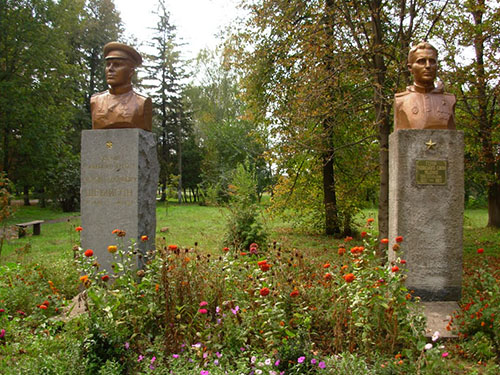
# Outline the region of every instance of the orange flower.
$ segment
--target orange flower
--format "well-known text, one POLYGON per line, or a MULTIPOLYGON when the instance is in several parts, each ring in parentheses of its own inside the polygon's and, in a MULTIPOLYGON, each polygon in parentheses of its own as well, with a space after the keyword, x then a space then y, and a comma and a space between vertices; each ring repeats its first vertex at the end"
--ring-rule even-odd
POLYGON ((326 280, 330 280, 332 279, 332 275, 331 273, 327 273, 322 277, 326 280))
POLYGON ((353 237, 349 236, 347 236, 344 240, 345 242, 349 242, 349 241, 353 240, 353 237))
POLYGON ((171 251, 176 251, 178 248, 178 246, 173 244, 169 245, 168 244, 168 249, 171 251))
POLYGON ((391 269, 392 272, 394 273, 399 271, 399 267, 397 266, 393 266, 391 269))
POLYGON ((109 253, 114 253, 118 250, 117 246, 113 245, 109 245, 107 249, 109 253))
POLYGON ((84 229, 80 226, 77 226, 75 229, 75 231, 80 232, 84 229))
POLYGON ((389 242, 390 241, 386 238, 384 238, 379 241, 383 244, 388 244, 389 242))
POLYGON ((397 243, 395 243, 392 248, 394 252, 396 252, 400 250, 400 245, 397 243))
POLYGON ((142 237, 141 235, 141 241, 144 242, 148 241, 148 239, 149 239, 147 235, 143 235, 142 237))
POLYGON ((116 229, 112 231, 112 234, 117 234, 121 231, 118 229, 116 229))
POLYGON ((88 280, 88 275, 84 275, 79 278, 82 283, 86 283, 88 280))
POLYGON ((262 288, 261 288, 259 293, 260 293, 261 296, 267 296, 270 292, 269 288, 265 287, 264 287, 262 288))
POLYGON ((86 257, 90 257, 93 256, 93 250, 91 249, 87 249, 84 253, 84 254, 86 257))
POLYGON ((246 256, 248 254, 245 252, 240 252, 241 257, 242 256, 246 256))
POLYGON ((374 220, 374 218, 368 218, 367 221, 368 224, 372 223, 374 220))
POLYGON ((267 264, 267 260, 263 260, 261 261, 260 261, 257 263, 259 267, 264 264, 267 264))
POLYGON ((109 280, 109 276, 107 275, 103 275, 101 278, 101 280, 105 282, 109 280))
POLYGON ((355 278, 354 274, 350 273, 347 274, 343 276, 344 280, 348 283, 351 283, 355 278))
POLYGON ((124 237, 126 234, 126 232, 121 230, 117 233, 118 238, 119 237, 124 237))
POLYGON ((403 242, 403 236, 397 236, 395 239, 396 242, 399 243, 403 242))
POLYGON ((324 267, 325 269, 330 267, 330 263, 326 263, 323 265, 323 269, 324 267))
POLYGON ((347 265, 343 265, 341 268, 342 271, 348 268, 348 266, 347 265))
POLYGON ((160 288, 159 284, 155 284, 155 291, 158 292, 159 290, 159 286, 160 288))
POLYGON ((290 293, 290 297, 295 297, 299 295, 299 291, 296 289, 295 289, 290 293))
POLYGON ((345 254, 346 250, 345 247, 339 247, 338 250, 338 254, 341 255, 345 254))
POLYGON ((47 306, 43 304, 38 307, 41 309, 46 310, 47 308, 47 306))
POLYGON ((225 252, 228 252, 230 249, 228 247, 224 247, 222 250, 225 252))

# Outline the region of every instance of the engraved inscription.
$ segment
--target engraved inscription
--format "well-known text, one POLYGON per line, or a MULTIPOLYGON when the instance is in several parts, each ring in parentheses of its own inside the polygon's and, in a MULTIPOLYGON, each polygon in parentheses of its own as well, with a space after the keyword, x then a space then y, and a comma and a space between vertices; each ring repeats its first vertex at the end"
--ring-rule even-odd
POLYGON ((416 160, 416 181, 417 185, 445 185, 447 182, 447 160, 416 160))

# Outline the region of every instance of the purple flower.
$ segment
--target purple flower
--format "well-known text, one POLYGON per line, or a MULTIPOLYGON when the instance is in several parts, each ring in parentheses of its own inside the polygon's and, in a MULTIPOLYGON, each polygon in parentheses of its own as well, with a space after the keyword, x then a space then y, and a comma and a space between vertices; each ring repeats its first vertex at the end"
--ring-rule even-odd
POLYGON ((154 355, 151 360, 151 364, 153 364, 155 362, 156 358, 154 355))
POLYGON ((297 361, 299 362, 297 363, 303 363, 305 359, 305 358, 306 357, 302 356, 300 357, 299 357, 297 361))
POLYGON ((214 362, 215 365, 219 365, 219 360, 217 359, 215 359, 214 362))
POLYGON ((155 367, 151 364, 150 363, 149 368, 152 370, 154 370, 155 367))
POLYGON ((239 306, 237 306, 233 309, 231 309, 231 312, 235 315, 237 314, 239 310, 239 306))
POLYGON ((208 356, 208 353, 206 352, 203 353, 203 357, 205 360, 208 356))
POLYGON ((144 356, 143 355, 139 355, 138 360, 138 362, 141 362, 144 358, 144 356))
POLYGON ((195 343, 197 344, 193 344, 192 347, 195 348, 200 348, 202 344, 200 343, 195 343))
POLYGON ((125 349, 128 350, 130 346, 129 343, 130 342, 125 342, 124 345, 125 349))
POLYGON ((218 358, 221 358, 222 356, 222 354, 218 352, 215 353, 218 358))
POLYGON ((179 355, 177 354, 173 354, 172 357, 175 358, 179 358, 179 355))
POLYGON ((200 375, 208 375, 211 373, 207 370, 201 370, 200 373, 200 375))
POLYGON ((313 358, 312 360, 311 358, 311 364, 315 365, 317 362, 317 360, 313 358))
POLYGON ((325 362, 321 361, 318 366, 320 367, 318 368, 325 369, 326 367, 326 366, 325 362))
POLYGON ((280 359, 276 360, 275 364, 274 364, 276 367, 280 365, 280 360, 278 360, 280 359))
POLYGON ((221 309, 218 305, 216 308, 216 313, 220 313, 221 309))

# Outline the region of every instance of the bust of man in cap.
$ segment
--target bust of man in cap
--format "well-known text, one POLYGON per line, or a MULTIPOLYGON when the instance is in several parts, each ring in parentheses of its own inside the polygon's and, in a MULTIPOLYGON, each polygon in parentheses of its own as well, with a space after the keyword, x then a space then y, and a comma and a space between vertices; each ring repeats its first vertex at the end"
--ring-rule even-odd
POLYGON ((104 45, 104 54, 106 61, 105 73, 107 82, 110 87, 108 91, 94 94, 91 98, 92 129, 140 128, 151 132, 152 122, 152 100, 133 91, 131 81, 137 66, 141 65, 142 59, 139 53, 131 47, 117 42, 112 42, 104 45))
POLYGON ((447 129, 452 130, 456 129, 454 117, 454 113, 456 100, 454 94, 444 93, 442 82, 434 83, 437 73, 437 50, 430 44, 426 42, 421 42, 411 48, 409 52, 407 65, 414 78, 414 84, 407 87, 407 91, 395 94, 394 113, 394 126, 395 130, 404 129, 447 129))

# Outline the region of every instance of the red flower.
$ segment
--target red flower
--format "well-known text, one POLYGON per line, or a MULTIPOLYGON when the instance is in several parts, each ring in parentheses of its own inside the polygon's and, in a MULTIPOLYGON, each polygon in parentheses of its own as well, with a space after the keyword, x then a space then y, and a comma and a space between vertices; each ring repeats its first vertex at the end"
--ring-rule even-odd
POLYGON ((290 297, 295 297, 299 295, 299 291, 296 289, 295 289, 290 293, 290 297))
POLYGON ((38 307, 41 309, 46 310, 48 307, 45 305, 43 304, 38 307))
POLYGON ((346 250, 345 247, 339 247, 338 250, 338 254, 341 255, 345 254, 346 250))
POLYGON ((399 262, 402 264, 406 264, 407 263, 406 260, 403 259, 399 262))
POLYGON ((395 239, 396 242, 399 243, 403 242, 403 236, 397 236, 395 239))
POLYGON ((260 269, 264 272, 268 271, 271 267, 271 265, 266 263, 265 263, 261 265, 260 264, 260 269))
POLYGON ((84 229, 80 226, 77 226, 75 229, 75 231, 80 232, 84 229))
POLYGON ((248 254, 245 252, 240 252, 241 257, 242 256, 246 256, 248 254))
POLYGON ((6 312, 5 311, 5 309, 1 308, 0 309, 0 313, 6 312))
POLYGON ((374 220, 374 218, 368 218, 367 221, 368 224, 372 223, 374 220))
POLYGON ((327 273, 323 276, 325 280, 329 280, 332 279, 332 275, 331 273, 327 273))
POLYGON ((347 236, 344 240, 345 242, 349 242, 349 241, 353 240, 353 237, 349 236, 347 236))
POLYGON ((43 303, 43 305, 48 306, 49 306, 49 301, 45 300, 43 303))
POLYGON ((397 266, 393 266, 391 269, 392 272, 394 273, 399 271, 399 267, 397 266))
POLYGON ((270 292, 269 288, 265 287, 264 286, 261 290, 260 288, 260 295, 263 296, 267 296, 270 292))
POLYGON ((324 267, 325 269, 330 267, 330 263, 326 263, 323 265, 323 269, 324 267))
POLYGON ((168 249, 171 251, 175 251, 179 248, 178 247, 177 245, 170 244, 172 245, 168 245, 168 249))
POLYGON ((383 244, 388 244, 389 242, 390 241, 386 238, 384 238, 379 241, 383 244))
POLYGON ((109 280, 109 276, 107 275, 103 275, 101 278, 102 281, 107 282, 109 280))
POLYGON ((477 248, 477 253, 480 254, 484 253, 484 249, 483 248, 479 248, 478 250, 477 248))
POLYGON ((261 260, 263 261, 258 261, 258 263, 257 263, 259 267, 264 264, 267 264, 267 260, 261 260))
POLYGON ((367 236, 367 232, 366 231, 362 231, 364 232, 361 232, 361 237, 363 238, 367 236))
POLYGON ((141 241, 144 242, 148 241, 148 239, 149 239, 147 235, 143 235, 142 237, 141 235, 141 241))
POLYGON ((201 314, 207 314, 208 312, 208 310, 206 309, 201 308, 197 311, 201 314))
POLYGON ((228 252, 230 249, 228 247, 224 247, 222 250, 225 252, 228 252))
POLYGON ((344 280, 348 283, 352 282, 355 278, 354 274, 350 273, 347 274, 343 276, 344 280))
POLYGON ((84 253, 84 254, 86 257, 90 257, 94 255, 92 254, 94 254, 92 249, 87 249, 84 253))

